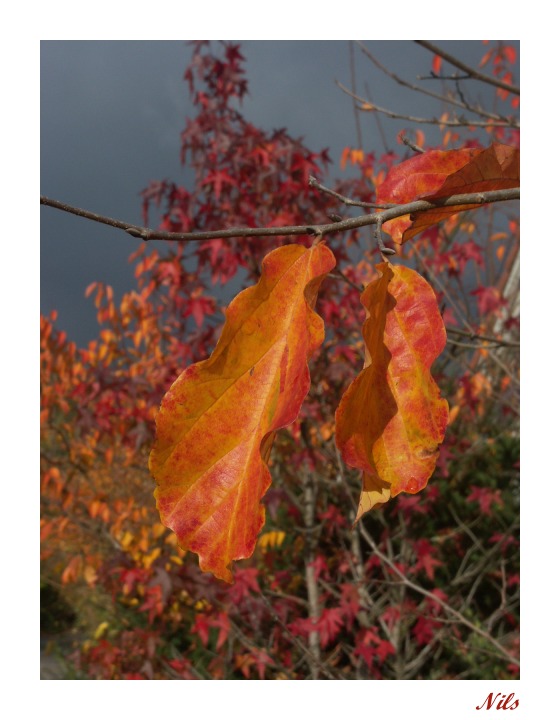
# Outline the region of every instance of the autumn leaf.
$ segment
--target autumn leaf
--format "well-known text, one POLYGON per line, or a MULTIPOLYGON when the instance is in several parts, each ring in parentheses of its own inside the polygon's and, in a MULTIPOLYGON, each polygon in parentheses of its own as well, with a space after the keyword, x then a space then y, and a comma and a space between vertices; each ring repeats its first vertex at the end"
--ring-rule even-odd
MULTIPOLYGON (((474 193, 519 187, 520 181, 520 154, 518 148, 495 143, 485 149, 466 148, 448 151, 432 150, 415 156, 391 169, 385 181, 378 189, 377 202, 402 204, 421 199, 432 201, 458 194, 474 193)), ((384 228, 396 243, 402 244, 427 228, 458 212, 481 207, 480 203, 436 208, 400 217, 385 223, 384 228)))
POLYGON ((310 386, 308 359, 324 339, 323 320, 312 310, 322 278, 335 266, 334 256, 323 243, 307 249, 299 245, 288 245, 274 250, 265 257, 261 277, 257 285, 240 293, 226 310, 226 321, 216 348, 209 358, 186 369, 165 395, 156 419, 156 438, 148 464, 158 486, 155 495, 162 522, 176 533, 181 547, 199 554, 201 568, 231 583, 230 562, 252 556, 265 515, 261 500, 271 482, 267 462, 275 431, 294 421, 310 386))
POLYGON ((412 571, 423 570, 432 582, 434 579, 435 568, 444 565, 436 556, 436 551, 433 545, 427 540, 422 538, 414 543, 414 547, 417 557, 417 561, 412 571))
POLYGON ((322 612, 320 617, 315 623, 311 620, 313 629, 318 633, 321 647, 324 648, 329 644, 334 641, 344 626, 344 617, 342 608, 325 608, 322 612))
POLYGON ((446 345, 446 335, 434 292, 426 281, 414 271, 403 266, 380 263, 376 268, 380 276, 371 282, 360 298, 368 316, 363 327, 366 357, 363 369, 344 394, 336 412, 336 443, 346 463, 363 471, 363 485, 356 521, 367 511, 402 492, 417 493, 425 487, 434 470, 448 420, 448 407, 430 373, 430 366, 446 345))

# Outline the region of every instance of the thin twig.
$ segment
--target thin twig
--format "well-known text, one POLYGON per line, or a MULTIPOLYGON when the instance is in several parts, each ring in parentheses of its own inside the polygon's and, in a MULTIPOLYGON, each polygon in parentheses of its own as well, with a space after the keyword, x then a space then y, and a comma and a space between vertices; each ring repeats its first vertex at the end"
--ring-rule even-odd
POLYGON ((473 106, 466 102, 462 96, 460 88, 457 88, 457 92, 461 97, 461 101, 449 96, 445 96, 409 82, 405 80, 387 68, 374 56, 370 52, 363 43, 357 41, 358 46, 371 62, 383 72, 397 83, 409 89, 420 93, 449 104, 477 114, 482 117, 507 123, 508 119, 498 115, 473 106))
POLYGON ((391 203, 370 203, 363 201, 357 201, 342 195, 318 182, 314 176, 309 176, 309 186, 317 189, 324 193, 337 199, 345 205, 350 206, 360 207, 368 209, 386 209, 390 207, 395 207, 395 204, 391 203))
POLYGON ((373 230, 373 234, 376 241, 379 249, 384 258, 387 259, 387 255, 388 256, 396 254, 395 250, 386 246, 385 246, 382 235, 382 220, 379 218, 373 230))
MULTIPOLYGON (((378 113, 374 113, 374 120, 376 124, 381 140, 385 153, 390 153, 390 147, 386 137, 380 117, 378 113)), ((369 102, 370 97, 372 97, 367 83, 365 88, 366 94, 369 102)), ((355 110, 358 110, 357 106, 355 110)))
POLYGON ((474 340, 479 340, 497 344, 501 346, 520 347, 520 343, 518 342, 503 340, 499 338, 465 331, 455 328, 447 328, 447 333, 456 334, 474 340))
POLYGON ((479 127, 483 128, 494 127, 508 127, 519 128, 519 123, 514 119, 503 121, 478 121, 461 118, 452 120, 446 120, 435 118, 424 118, 400 114, 388 109, 375 104, 364 98, 357 95, 337 81, 338 87, 344 92, 350 96, 360 104, 359 109, 365 112, 379 112, 394 119, 400 119, 419 124, 424 124, 439 125, 449 127, 479 127))
MULTIPOLYGON (((355 87, 356 83, 355 78, 355 67, 354 46, 352 42, 353 41, 349 41, 350 61, 351 85, 353 91, 355 91, 355 87)), ((360 114, 354 103, 353 107, 356 127, 358 148, 362 148, 363 146, 361 129, 360 120, 360 114)))
POLYGON ((339 269, 336 268, 327 276, 337 280, 341 280, 348 284, 357 291, 361 294, 365 288, 365 286, 360 286, 355 283, 350 279, 339 269))
POLYGON ((406 136, 403 131, 399 136, 404 145, 405 145, 411 148, 414 152, 421 153, 425 153, 425 150, 419 146, 414 143, 409 139, 406 136))
POLYGON ((471 78, 493 85, 499 88, 504 89, 516 95, 520 95, 520 89, 515 86, 488 75, 481 73, 476 69, 469 66, 430 42, 416 39, 416 43, 432 52, 464 72, 471 78))
POLYGON ((446 612, 454 617, 474 633, 482 637, 490 643, 499 651, 500 655, 510 662, 518 663, 518 659, 508 653, 504 647, 488 633, 483 630, 472 623, 463 615, 445 602, 441 598, 412 581, 404 575, 396 565, 385 554, 380 551, 372 537, 365 529, 362 522, 360 522, 360 532, 377 557, 393 571, 399 578, 404 585, 439 604, 446 612))
POLYGON ((448 337, 447 342, 449 344, 458 347, 477 350, 484 349, 495 349, 503 346, 499 343, 488 343, 488 341, 483 342, 479 343, 468 343, 460 341, 452 340, 448 337))

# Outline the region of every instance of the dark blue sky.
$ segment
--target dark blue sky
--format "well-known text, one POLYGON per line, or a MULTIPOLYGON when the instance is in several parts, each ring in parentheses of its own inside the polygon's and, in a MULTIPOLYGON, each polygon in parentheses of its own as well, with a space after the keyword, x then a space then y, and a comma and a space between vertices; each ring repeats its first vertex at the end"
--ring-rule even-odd
MULTIPOLYGON (((153 180, 167 178, 188 184, 188 172, 179 163, 180 134, 187 116, 192 111, 183 74, 191 53, 185 42, 158 41, 45 41, 41 43, 41 195, 133 223, 141 223, 139 192, 153 180)), ((350 87, 350 54, 348 41, 250 41, 242 43, 242 52, 246 58, 250 95, 241 109, 252 122, 267 129, 286 127, 293 136, 303 136, 311 150, 330 149, 334 177, 343 146, 356 146, 356 128, 351 99, 336 86, 336 79, 350 87)), ((82 346, 97 335, 94 304, 83 296, 86 286, 97 279, 113 285, 117 297, 132 286, 133 278, 127 259, 138 243, 122 232, 42 206, 41 211, 41 311, 59 310, 59 327, 82 346)), ((434 117, 442 110, 438 102, 400 87, 372 65, 359 49, 355 48, 357 91, 382 106, 401 113, 434 117)), ((387 67, 412 82, 431 69, 431 53, 409 41, 365 41, 368 48, 387 67)), ((467 63, 477 64, 484 49, 480 41, 447 41, 439 44, 467 63)), ((372 114, 361 114, 364 147, 380 152, 384 151, 378 124, 372 114)), ((408 124, 403 120, 379 119, 388 144, 394 148, 396 134, 408 124)), ((486 89, 476 83, 476 93, 486 89)))

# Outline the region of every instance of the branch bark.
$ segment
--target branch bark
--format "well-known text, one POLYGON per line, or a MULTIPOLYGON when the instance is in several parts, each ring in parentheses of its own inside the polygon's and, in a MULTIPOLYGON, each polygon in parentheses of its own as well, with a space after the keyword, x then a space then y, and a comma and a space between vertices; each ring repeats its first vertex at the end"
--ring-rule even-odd
POLYGON ((406 215, 441 207, 447 207, 457 205, 478 205, 520 199, 520 188, 454 195, 432 201, 420 200, 384 209, 377 212, 326 224, 253 228, 237 227, 207 231, 184 233, 176 233, 149 229, 88 211, 42 196, 40 200, 41 204, 119 229, 123 230, 130 235, 146 241, 153 240, 167 240, 183 242, 193 242, 211 239, 297 235, 321 236, 372 225, 381 225, 389 220, 406 215))
MULTIPOLYGON (((316 540, 312 534, 313 527, 315 523, 315 499, 316 493, 311 472, 306 471, 304 478, 304 522, 306 530, 304 557, 306 583, 309 607, 309 617, 315 625, 318 621, 321 615, 318 586, 314 567, 316 540)), ((315 661, 309 664, 313 680, 319 679, 319 667, 321 663, 321 653, 319 633, 313 630, 309 635, 309 649, 315 661)))

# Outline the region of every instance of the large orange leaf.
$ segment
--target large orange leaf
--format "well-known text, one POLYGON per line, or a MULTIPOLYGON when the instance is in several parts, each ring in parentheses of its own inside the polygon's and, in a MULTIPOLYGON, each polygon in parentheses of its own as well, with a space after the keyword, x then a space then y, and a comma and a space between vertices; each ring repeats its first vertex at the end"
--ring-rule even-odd
POLYGON ((366 352, 364 368, 344 394, 336 413, 336 442, 345 463, 363 471, 363 485, 356 521, 365 512, 402 492, 416 493, 425 487, 434 470, 448 420, 448 407, 430 373, 430 366, 446 345, 446 335, 434 292, 428 283, 412 269, 381 262, 376 268, 380 275, 367 286, 361 297, 367 316, 363 329, 366 352))
POLYGON ((182 547, 199 554, 201 569, 227 581, 232 582, 231 561, 251 556, 266 513, 260 501, 271 482, 267 462, 275 431, 295 420, 310 385, 308 359, 324 339, 323 320, 312 310, 322 278, 335 266, 334 256, 323 243, 307 249, 299 245, 287 245, 273 251, 264 258, 261 278, 257 285, 241 292, 232 302, 226 312, 226 321, 216 348, 209 358, 186 369, 175 382, 163 399, 156 421, 156 440, 148 463, 158 486, 155 495, 163 524, 174 530, 182 547))
MULTIPOLYGON (((481 149, 466 148, 447 151, 432 150, 415 156, 391 169, 385 181, 378 189, 377 201, 401 204, 412 202, 419 199, 434 200, 458 194, 474 193, 518 187, 520 182, 520 156, 519 149, 494 142, 489 148, 481 149)), ((481 207, 477 205, 459 205, 437 208, 400 217, 385 223, 384 228, 396 243, 401 244, 432 225, 460 211, 481 207)))

